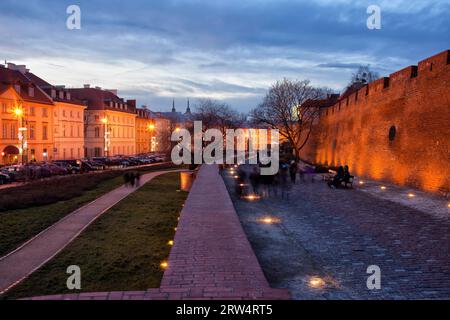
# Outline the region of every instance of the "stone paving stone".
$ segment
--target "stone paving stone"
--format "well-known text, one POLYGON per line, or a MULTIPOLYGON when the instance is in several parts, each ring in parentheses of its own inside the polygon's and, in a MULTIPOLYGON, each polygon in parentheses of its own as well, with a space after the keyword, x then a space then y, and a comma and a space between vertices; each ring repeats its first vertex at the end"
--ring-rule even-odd
MULTIPOLYGON (((241 221, 262 267, 272 287, 288 288, 295 299, 350 299, 426 299, 431 298, 450 299, 450 278, 448 274, 450 266, 450 219, 444 220, 440 211, 437 215, 419 210, 419 206, 406 205, 400 201, 382 198, 379 194, 373 195, 367 190, 331 190, 322 182, 305 182, 297 183, 292 190, 290 200, 284 201, 275 197, 255 202, 248 202, 238 199, 233 193, 234 179, 223 173, 241 221), (366 270, 369 265, 378 265, 381 269, 381 290, 368 291, 366 284, 367 277, 366 270), (314 275, 332 278, 335 283, 322 290, 313 289, 308 286, 308 278, 314 275), (256 219, 268 215, 280 218, 282 223, 270 225, 262 225, 256 219)), ((427 206, 435 200, 429 199, 427 206)), ((419 197, 426 197, 422 192, 419 197)))

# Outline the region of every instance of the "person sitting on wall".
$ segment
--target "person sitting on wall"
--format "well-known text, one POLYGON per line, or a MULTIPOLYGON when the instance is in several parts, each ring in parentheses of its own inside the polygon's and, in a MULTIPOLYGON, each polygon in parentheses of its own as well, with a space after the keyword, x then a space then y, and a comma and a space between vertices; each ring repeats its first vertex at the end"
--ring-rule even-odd
POLYGON ((343 166, 340 166, 338 169, 337 173, 333 178, 332 180, 328 182, 328 185, 331 189, 333 185, 336 189, 341 185, 341 183, 344 179, 344 170, 343 166))
POLYGON ((349 166, 347 165, 345 165, 344 170, 343 182, 344 182, 346 186, 349 183, 351 183, 350 179, 352 179, 355 177, 349 173, 349 166))

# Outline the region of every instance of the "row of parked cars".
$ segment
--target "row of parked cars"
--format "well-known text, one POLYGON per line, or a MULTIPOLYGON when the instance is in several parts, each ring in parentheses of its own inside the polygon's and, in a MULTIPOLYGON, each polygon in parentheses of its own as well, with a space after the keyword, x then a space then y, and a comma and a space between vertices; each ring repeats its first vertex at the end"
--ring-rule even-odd
POLYGON ((147 155, 134 156, 132 157, 126 156, 104 157, 95 157, 90 159, 70 160, 57 160, 50 162, 31 163, 23 165, 13 165, 0 167, 0 185, 15 182, 20 182, 63 175, 84 173, 109 169, 124 168, 161 162, 165 161, 164 155, 158 154, 149 154, 147 155))

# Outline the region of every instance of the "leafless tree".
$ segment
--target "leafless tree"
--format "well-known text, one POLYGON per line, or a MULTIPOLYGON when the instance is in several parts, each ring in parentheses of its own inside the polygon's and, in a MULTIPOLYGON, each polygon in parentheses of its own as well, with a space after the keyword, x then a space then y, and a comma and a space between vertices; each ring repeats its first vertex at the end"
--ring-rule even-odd
POLYGON ((237 128, 243 125, 246 120, 246 116, 234 110, 228 105, 224 103, 210 99, 200 99, 195 109, 195 120, 202 121, 203 127, 205 130, 211 128, 215 128, 221 130, 224 134, 226 129, 232 129, 237 128))
POLYGON ((320 105, 312 103, 303 103, 310 99, 321 99, 326 98, 327 94, 331 93, 330 89, 312 87, 309 80, 295 81, 285 79, 275 83, 269 90, 261 104, 250 112, 251 119, 255 124, 264 125, 274 129, 278 129, 281 136, 291 143, 296 158, 299 158, 300 150, 304 147, 310 136, 312 127, 319 114, 320 105))

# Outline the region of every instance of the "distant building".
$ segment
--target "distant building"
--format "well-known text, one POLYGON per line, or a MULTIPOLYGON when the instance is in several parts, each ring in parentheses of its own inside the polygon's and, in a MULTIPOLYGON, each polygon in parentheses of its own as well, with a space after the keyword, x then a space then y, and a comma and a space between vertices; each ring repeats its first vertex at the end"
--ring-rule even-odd
POLYGON ((87 106, 84 117, 85 139, 85 157, 93 157, 123 155, 134 155, 136 152, 135 131, 136 111, 136 100, 130 100, 126 101, 118 97, 116 90, 106 90, 98 87, 92 88, 88 84, 83 87, 85 88, 69 89, 70 94, 77 99, 83 101, 87 106))
POLYGON ((136 109, 136 115, 137 113, 135 131, 136 129, 136 153, 139 154, 148 153, 152 151, 156 151, 152 147, 152 139, 156 133, 155 129, 156 129, 154 121, 152 118, 150 109, 149 111, 146 106, 136 109))

